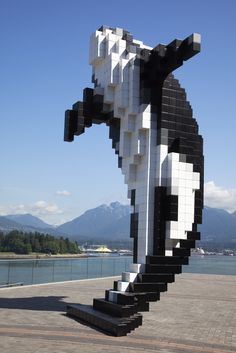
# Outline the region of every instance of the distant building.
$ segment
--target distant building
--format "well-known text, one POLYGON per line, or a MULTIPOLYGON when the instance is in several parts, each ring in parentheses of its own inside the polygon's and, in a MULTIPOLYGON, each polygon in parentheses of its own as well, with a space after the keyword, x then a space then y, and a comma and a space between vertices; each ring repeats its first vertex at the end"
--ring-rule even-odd
POLYGON ((85 244, 81 246, 81 250, 87 253, 110 253, 113 251, 110 249, 105 245, 89 245, 85 244))

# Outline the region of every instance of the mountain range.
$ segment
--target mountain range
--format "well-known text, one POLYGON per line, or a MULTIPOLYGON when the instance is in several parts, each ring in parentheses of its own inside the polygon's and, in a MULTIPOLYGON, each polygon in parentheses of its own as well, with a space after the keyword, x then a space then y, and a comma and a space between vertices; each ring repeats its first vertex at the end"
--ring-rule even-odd
POLYGON ((79 235, 85 237, 100 238, 104 238, 104 239, 112 237, 117 238, 129 238, 130 207, 127 205, 122 205, 118 202, 114 202, 109 205, 102 205, 93 209, 87 211, 79 217, 76 218, 69 222, 65 223, 61 225, 56 229, 61 232, 67 234, 74 238, 79 235))
POLYGON ((40 229, 45 229, 52 228, 54 227, 46 223, 40 219, 30 214, 17 214, 15 215, 10 215, 6 216, 6 218, 19 224, 23 226, 27 226, 40 229))
POLYGON ((14 215, 0 216, 0 231, 5 232, 9 232, 16 229, 17 230, 25 232, 35 232, 48 233, 53 235, 57 235, 57 231, 55 227, 46 223, 37 217, 34 216, 30 214, 16 214, 18 215, 14 215))
MULTIPOLYGON (((0 230, 4 232, 8 232, 14 229, 20 230, 26 232, 41 232, 61 236, 66 236, 79 242, 90 241, 95 241, 129 240, 130 206, 121 204, 118 202, 114 202, 109 205, 101 205, 95 208, 88 210, 80 216, 57 227, 48 224, 36 217, 29 214, 19 215, 21 214, 14 215, 0 216, 0 230)), ((220 209, 205 207, 203 213, 203 223, 199 228, 202 234, 202 243, 231 243, 236 245, 236 212, 231 214, 224 210, 220 209)))

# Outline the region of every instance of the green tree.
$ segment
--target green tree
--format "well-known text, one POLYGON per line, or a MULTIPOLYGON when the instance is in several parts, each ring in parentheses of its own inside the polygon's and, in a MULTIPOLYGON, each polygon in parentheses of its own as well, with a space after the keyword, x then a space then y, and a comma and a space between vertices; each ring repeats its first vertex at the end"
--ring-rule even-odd
POLYGON ((48 234, 42 234, 37 232, 33 233, 26 233, 17 230, 13 230, 7 234, 0 233, 0 251, 10 251, 14 252, 18 254, 28 254, 32 252, 39 252, 56 254, 59 253, 63 254, 68 253, 79 253, 78 244, 75 242, 71 242, 68 238, 64 239, 63 237, 58 238, 48 234))

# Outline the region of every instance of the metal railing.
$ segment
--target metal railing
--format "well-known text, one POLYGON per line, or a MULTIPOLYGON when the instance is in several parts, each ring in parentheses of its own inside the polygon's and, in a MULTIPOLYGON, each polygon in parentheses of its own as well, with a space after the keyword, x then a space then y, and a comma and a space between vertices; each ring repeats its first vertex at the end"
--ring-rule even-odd
POLYGON ((84 279, 106 277, 119 275, 123 272, 129 270, 129 265, 132 261, 132 257, 121 256, 119 257, 94 257, 70 259, 58 259, 12 260, 0 260, 0 286, 12 285, 15 283, 23 283, 24 285, 45 283, 84 279))

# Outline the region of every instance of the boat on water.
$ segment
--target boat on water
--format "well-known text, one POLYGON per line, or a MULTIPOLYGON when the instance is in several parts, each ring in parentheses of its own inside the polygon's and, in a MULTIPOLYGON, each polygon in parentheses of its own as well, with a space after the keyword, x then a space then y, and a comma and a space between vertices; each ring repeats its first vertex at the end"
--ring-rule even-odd
POLYGON ((195 248, 197 249, 193 249, 193 252, 192 250, 191 255, 196 256, 203 256, 207 254, 205 253, 204 249, 200 248, 195 248))

